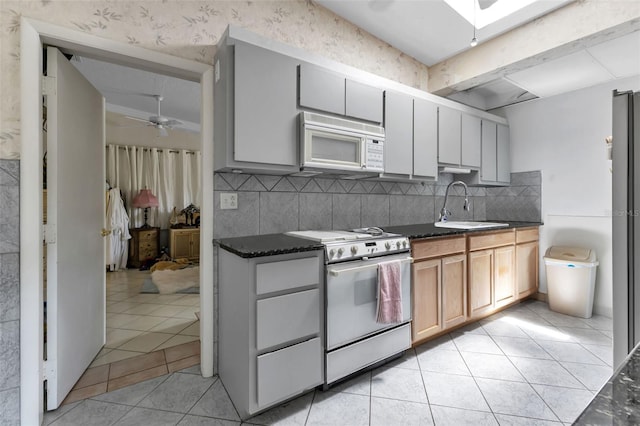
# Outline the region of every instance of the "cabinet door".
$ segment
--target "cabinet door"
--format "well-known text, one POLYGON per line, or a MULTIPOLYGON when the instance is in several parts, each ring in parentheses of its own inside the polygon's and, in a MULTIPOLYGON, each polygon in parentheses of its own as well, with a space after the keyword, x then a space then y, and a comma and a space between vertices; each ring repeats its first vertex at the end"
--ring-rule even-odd
POLYGON ((235 134, 234 155, 235 161, 262 163, 293 166, 298 164, 297 145, 298 125, 296 99, 297 88, 296 65, 291 58, 248 44, 237 42, 235 46, 234 89, 234 130, 235 134))
POLYGON ((538 275, 539 271, 538 266, 539 258, 538 260, 539 245, 537 241, 516 245, 516 274, 518 298, 523 298, 528 296, 537 292, 538 286, 538 275))
POLYGON ((496 123, 490 121, 482 120, 481 156, 482 158, 481 169, 480 173, 482 181, 491 182, 495 182, 497 179, 497 167, 496 163, 497 159, 497 147, 496 143, 497 133, 496 123))
POLYGON ((174 232, 172 235, 173 240, 171 246, 172 251, 171 256, 174 258, 189 258, 191 255, 191 234, 188 232, 174 232))
POLYGON ((438 162, 447 164, 460 165, 461 141, 461 112, 443 106, 439 107, 438 122, 439 129, 438 132, 438 162))
POLYGON ((191 241, 191 256, 194 260, 195 259, 199 258, 200 250, 200 234, 199 229, 198 231, 194 231, 192 234, 191 241))
POLYGON ((494 250, 483 250, 468 253, 469 270, 468 281, 469 295, 469 315, 471 318, 481 316, 488 313, 493 310, 493 266, 494 250))
POLYGON ((423 177, 436 177, 438 172, 438 162, 437 158, 438 142, 438 105, 422 99, 414 99, 413 124, 413 175, 423 177))
POLYGON ((461 165, 471 167, 480 167, 481 163, 481 122, 480 118, 466 114, 462 114, 461 123, 461 165))
POLYGON ((506 183, 510 183, 510 145, 509 128, 506 126, 498 124, 497 127, 497 181, 506 183))
POLYGON ((345 112, 347 116, 370 121, 378 123, 382 123, 383 117, 383 90, 372 86, 346 79, 345 86, 345 112))
POLYGON ((340 75, 310 64, 301 64, 299 68, 299 87, 300 85, 299 100, 300 106, 324 111, 341 115, 345 115, 345 78, 340 75))
POLYGON ((384 118, 385 130, 384 163, 385 173, 410 175, 413 170, 413 98, 403 94, 387 91, 385 94, 385 120, 384 118))
POLYGON ((494 258, 494 280, 495 302, 495 307, 500 307, 516 301, 515 274, 515 246, 506 246, 495 249, 494 258))
POLYGON ((467 271, 466 254, 447 257, 442 259, 442 314, 443 330, 465 322, 467 319, 467 271))
POLYGON ((416 262, 412 265, 413 283, 413 306, 412 341, 416 342, 441 331, 442 327, 441 314, 441 259, 416 262))

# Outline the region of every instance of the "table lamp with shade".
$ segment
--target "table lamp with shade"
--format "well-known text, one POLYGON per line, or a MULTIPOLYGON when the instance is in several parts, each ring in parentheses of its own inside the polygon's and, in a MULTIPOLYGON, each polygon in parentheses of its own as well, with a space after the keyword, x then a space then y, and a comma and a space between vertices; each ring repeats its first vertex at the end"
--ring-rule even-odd
POLYGON ((151 207, 158 207, 159 203, 157 197, 152 194, 151 190, 146 188, 140 190, 133 200, 132 205, 135 208, 144 208, 144 224, 141 228, 150 228, 149 224, 147 223, 148 213, 148 209, 151 207))

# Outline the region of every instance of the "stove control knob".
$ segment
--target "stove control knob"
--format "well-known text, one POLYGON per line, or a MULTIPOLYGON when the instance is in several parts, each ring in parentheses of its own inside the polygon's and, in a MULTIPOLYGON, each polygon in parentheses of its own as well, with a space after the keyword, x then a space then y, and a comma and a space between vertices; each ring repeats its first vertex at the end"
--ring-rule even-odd
POLYGON ((337 252, 338 257, 341 257, 344 252, 344 249, 343 248, 339 248, 337 252))
POLYGON ((407 246, 407 241, 405 240, 403 240, 402 243, 403 248, 406 248, 407 246))
POLYGON ((335 250, 333 249, 332 248, 329 252, 329 258, 333 258, 335 254, 335 250))
POLYGON ((352 255, 356 255, 358 251, 358 247, 354 245, 355 246, 351 246, 351 251, 352 255))
POLYGON ((396 244, 397 249, 400 249, 401 245, 400 241, 397 241, 396 244))
POLYGON ((388 242, 385 243, 385 248, 388 250, 390 250, 391 246, 392 245, 388 242))

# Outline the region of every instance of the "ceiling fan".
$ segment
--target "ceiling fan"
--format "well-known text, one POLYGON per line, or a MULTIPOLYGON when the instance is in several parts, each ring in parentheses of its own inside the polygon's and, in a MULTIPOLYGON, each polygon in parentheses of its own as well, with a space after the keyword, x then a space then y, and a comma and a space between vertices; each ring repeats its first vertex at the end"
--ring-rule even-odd
POLYGON ((129 116, 125 116, 125 118, 133 120, 147 123, 147 126, 152 126, 159 130, 159 136, 168 136, 167 129, 171 129, 175 126, 178 126, 183 124, 181 121, 162 116, 161 111, 161 103, 164 98, 160 95, 144 95, 152 97, 157 100, 157 115, 151 116, 147 119, 142 119, 135 117, 129 116))

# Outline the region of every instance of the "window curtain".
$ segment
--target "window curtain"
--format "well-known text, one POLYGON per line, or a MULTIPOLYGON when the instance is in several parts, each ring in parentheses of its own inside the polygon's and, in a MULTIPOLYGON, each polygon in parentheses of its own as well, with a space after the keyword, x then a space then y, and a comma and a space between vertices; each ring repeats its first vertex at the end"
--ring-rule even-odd
POLYGON ((143 209, 135 209, 131 207, 133 199, 141 189, 148 188, 158 199, 160 207, 149 209, 148 221, 149 225, 165 229, 170 226, 169 221, 174 206, 178 212, 190 204, 200 207, 201 203, 200 165, 201 153, 196 151, 150 148, 131 146, 121 146, 110 144, 107 147, 107 180, 112 187, 120 189, 130 221, 131 227, 141 227, 144 223, 144 216, 143 209))

